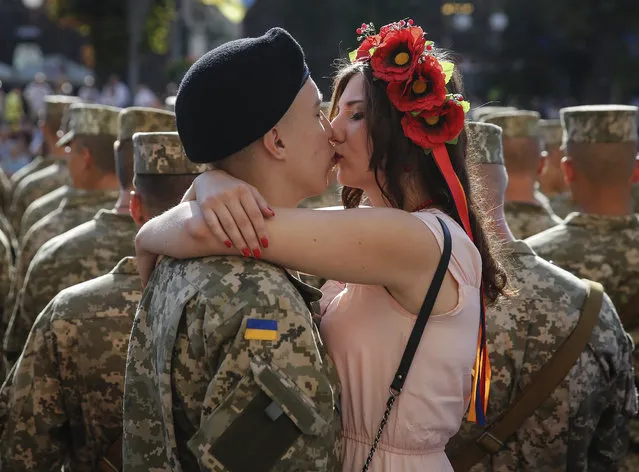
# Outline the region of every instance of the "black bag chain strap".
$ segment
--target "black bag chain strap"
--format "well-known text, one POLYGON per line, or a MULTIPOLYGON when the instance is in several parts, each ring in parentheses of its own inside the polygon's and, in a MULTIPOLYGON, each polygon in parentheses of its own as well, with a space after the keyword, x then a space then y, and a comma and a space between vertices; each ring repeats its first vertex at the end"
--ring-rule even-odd
POLYGON ((409 370, 439 292, 449 265, 452 244, 450 232, 444 221, 437 217, 444 233, 444 245, 441 257, 430 286, 408 341, 397 371, 389 389, 390 394, 383 417, 368 456, 361 472, 367 472, 372 460, 394 404, 402 390, 409 370))

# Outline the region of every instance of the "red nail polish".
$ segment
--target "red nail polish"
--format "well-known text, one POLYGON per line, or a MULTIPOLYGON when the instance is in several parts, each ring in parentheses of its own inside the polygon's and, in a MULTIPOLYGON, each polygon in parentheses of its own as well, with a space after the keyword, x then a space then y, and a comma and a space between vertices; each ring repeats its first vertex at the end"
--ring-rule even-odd
POLYGON ((251 253, 249 249, 247 248, 245 248, 242 250, 242 254, 246 257, 250 257, 251 253))
POLYGON ((271 212, 272 216, 275 216, 275 212, 271 209, 273 208, 268 207, 268 210, 271 212))
POLYGON ((261 253, 260 249, 254 249, 253 252, 254 257, 258 259, 261 258, 261 253))
POLYGON ((264 249, 268 248, 269 244, 268 238, 264 237, 262 238, 261 239, 261 243, 264 249))
POLYGON ((232 246, 232 245, 231 241, 227 240, 223 243, 229 248, 233 247, 232 246))

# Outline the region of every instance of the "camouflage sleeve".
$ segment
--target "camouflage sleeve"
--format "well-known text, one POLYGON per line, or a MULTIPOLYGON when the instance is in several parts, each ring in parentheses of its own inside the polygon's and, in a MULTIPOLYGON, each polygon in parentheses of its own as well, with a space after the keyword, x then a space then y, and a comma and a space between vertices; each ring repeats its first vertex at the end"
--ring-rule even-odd
POLYGON ((628 451, 629 425, 631 419, 637 415, 637 395, 632 364, 633 343, 629 335, 625 334, 623 341, 619 345, 620 350, 618 358, 611 368, 609 374, 611 378, 607 394, 604 399, 606 406, 595 429, 589 449, 589 453, 587 462, 589 471, 600 472, 606 472, 616 469, 628 451))
POLYGON ((25 348, 16 365, 12 376, 5 382, 0 393, 0 399, 6 399, 7 407, 6 419, 0 442, 0 469, 15 471, 47 471, 61 468, 66 449, 64 429, 68 426, 64 409, 54 343, 50 327, 50 321, 53 309, 51 304, 38 318, 30 334, 25 348))
MULTIPOLYGON (((233 321, 216 333, 210 329, 205 333, 208 355, 218 365, 217 374, 206 392, 200 422, 187 445, 200 464, 201 470, 216 471, 228 470, 220 464, 236 464, 236 470, 247 470, 241 456, 230 444, 249 436, 256 442, 252 451, 266 463, 273 464, 285 453, 296 458, 296 465, 306 464, 297 470, 334 470, 326 467, 333 459, 325 452, 333 450, 329 433, 337 416, 333 410, 335 403, 332 386, 321 367, 322 362, 314 344, 314 324, 302 299, 282 296, 270 306, 261 306, 251 303, 236 314, 233 321), (221 353, 220 333, 225 332, 232 342, 221 353), (276 328, 277 340, 268 337, 270 327, 276 328), (304 448, 305 459, 300 458, 299 448, 304 448), (238 365, 248 365, 248 369, 236 369, 238 365), (239 371, 244 373, 241 378, 232 374, 239 371)), ((204 319, 215 319, 217 315, 211 310, 204 319)), ((279 462, 277 470, 292 470, 279 462)))

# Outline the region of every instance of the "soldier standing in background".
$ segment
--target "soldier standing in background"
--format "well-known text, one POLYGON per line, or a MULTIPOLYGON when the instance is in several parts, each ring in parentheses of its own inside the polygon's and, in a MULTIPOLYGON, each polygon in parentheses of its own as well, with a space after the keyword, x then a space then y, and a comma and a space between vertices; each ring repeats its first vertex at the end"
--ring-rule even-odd
POLYGON ((38 313, 25 312, 22 308, 21 295, 29 266, 37 250, 47 241, 91 219, 99 209, 113 207, 119 196, 119 185, 116 174, 113 153, 113 146, 118 134, 118 117, 120 109, 102 105, 82 104, 73 104, 71 108, 70 131, 58 142, 62 147, 71 144, 69 168, 73 186, 71 195, 65 197, 57 209, 36 223, 27 233, 21 243, 21 248, 15 281, 15 302, 4 340, 5 358, 11 366, 21 351, 29 331, 38 313))
MULTIPOLYGON (((258 463, 261 470, 299 471, 339 471, 339 439, 340 419, 335 407, 339 390, 337 373, 321 342, 307 305, 316 291, 288 276, 283 269, 257 260, 235 257, 209 257, 182 261, 165 257, 154 271, 135 318, 129 347, 124 396, 124 471, 173 470, 195 471, 252 470, 258 463)), ((319 91, 310 78, 301 48, 287 32, 276 27, 261 37, 231 41, 207 53, 192 66, 182 82, 176 103, 177 126, 189 160, 196 162, 213 162, 255 185, 266 198, 282 191, 282 186, 294 173, 299 159, 306 158, 319 177, 328 173, 334 152, 330 144, 330 125, 320 111, 319 91), (252 87, 254 70, 260 70, 260 87, 252 87), (296 131, 303 132, 308 139, 295 141, 296 131), (220 136, 220 140, 211 142, 211 128, 220 136), (229 96, 230 87, 243 93, 229 96), (210 114, 210 110, 221 107, 223 112, 210 114)), ((280 202, 294 208, 297 196, 309 194, 321 180, 305 178, 287 182, 295 190, 281 195, 280 202)))
POLYGON ((119 197, 113 209, 100 209, 92 219, 48 241, 38 250, 31 263, 27 277, 24 282, 21 300, 21 311, 36 316, 58 292, 67 287, 100 276, 108 271, 125 256, 133 256, 135 252, 134 242, 137 228, 129 212, 130 195, 133 182, 133 136, 136 132, 175 131, 175 114, 166 111, 150 108, 131 107, 120 111, 118 123, 119 130, 118 139, 115 143, 115 166, 120 186, 119 197))
POLYGON ((15 231, 19 232, 22 215, 29 205, 41 197, 57 188, 70 183, 70 179, 67 167, 67 155, 64 147, 56 148, 56 142, 59 138, 58 131, 63 128, 63 117, 68 111, 71 104, 81 102, 77 97, 63 97, 55 95, 45 98, 46 110, 43 131, 46 148, 50 154, 44 160, 47 166, 23 178, 17 185, 13 192, 9 213, 10 219, 15 231))
MULTIPOLYGON (((632 336, 636 345, 639 340, 639 237, 639 216, 632 211, 631 190, 636 158, 637 134, 637 107, 618 105, 594 105, 561 109, 566 158, 563 163, 563 169, 575 202, 583 212, 570 214, 561 225, 533 237, 527 240, 539 255, 578 276, 595 280, 603 284, 616 307, 624 327, 632 336)), ((635 471, 639 465, 639 419, 635 418, 631 423, 631 446, 624 470, 635 471)), ((635 351, 635 372, 639 372, 639 352, 635 351)))
POLYGON ((504 155, 508 177, 508 186, 506 190, 504 210, 507 222, 514 236, 518 239, 523 239, 558 224, 561 220, 552 212, 545 198, 536 191, 536 184, 540 168, 539 133, 539 114, 535 112, 518 110, 495 113, 483 117, 482 121, 499 125, 503 130, 503 143, 504 155))
MULTIPOLYGON (((122 401, 127 348, 130 332, 142 289, 134 257, 124 257, 109 274, 65 289, 59 293, 39 316, 31 331, 25 350, 0 394, 7 404, 0 408, 0 469, 15 471, 50 471, 64 466, 74 471, 94 471, 100 462, 121 468, 122 401)), ((131 200, 131 215, 138 226, 178 203, 198 173, 210 167, 191 163, 184 155, 177 133, 143 133, 135 135, 135 190, 131 200)))
MULTIPOLYGON (((583 351, 566 377, 510 438, 498 438, 505 442, 505 447, 475 465, 471 472, 505 472, 562 471, 571 472, 616 470, 627 451, 628 421, 637 411, 636 393, 633 378, 630 337, 625 333, 610 299, 605 296, 587 348, 583 351)), ((515 294, 488 308, 486 316, 489 356, 492 368, 491 392, 488 409, 488 424, 496 421, 531 383, 547 380, 534 377, 553 356, 578 322, 587 292, 585 282, 542 259, 524 241, 516 241, 510 232, 503 213, 504 193, 507 183, 501 144, 501 129, 489 123, 467 123, 469 158, 475 164, 485 210, 493 223, 493 229, 503 244, 502 250, 510 254, 512 267, 509 280, 515 294)), ((449 457, 463 460, 473 442, 481 435, 483 427, 465 421, 460 431, 446 446, 449 457)))

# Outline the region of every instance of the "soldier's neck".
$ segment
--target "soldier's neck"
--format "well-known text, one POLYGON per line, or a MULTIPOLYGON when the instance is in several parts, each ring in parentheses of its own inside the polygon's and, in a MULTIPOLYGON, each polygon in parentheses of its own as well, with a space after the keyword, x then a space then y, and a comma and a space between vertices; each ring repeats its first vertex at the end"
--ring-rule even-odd
POLYGON ((505 202, 513 201, 520 202, 538 203, 535 197, 535 182, 532 178, 519 176, 512 176, 509 174, 508 179, 508 183, 505 194, 505 202))
POLYGON ((114 207, 114 211, 118 214, 126 214, 126 215, 130 214, 130 202, 131 198, 130 194, 131 190, 127 188, 127 190, 120 188, 119 197, 114 207))
POLYGON ((605 192, 591 192, 586 195, 581 195, 573 189, 573 197, 576 203, 583 213, 593 214, 607 216, 627 216, 633 214, 633 207, 629 191, 621 195, 618 189, 605 192))
POLYGON ((107 191, 116 190, 120 188, 119 182, 116 176, 111 174, 107 174, 91 179, 87 179, 81 182, 73 181, 73 187, 81 190, 92 191, 107 191))

